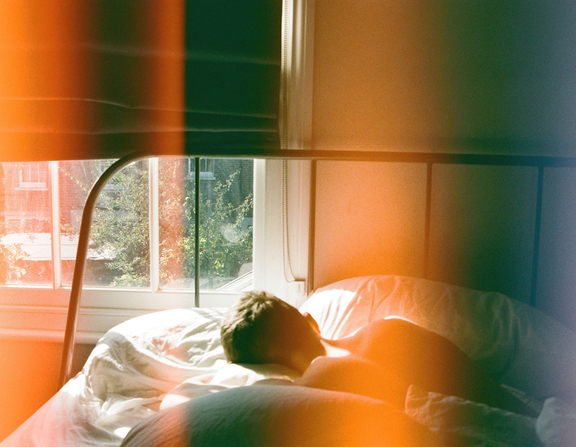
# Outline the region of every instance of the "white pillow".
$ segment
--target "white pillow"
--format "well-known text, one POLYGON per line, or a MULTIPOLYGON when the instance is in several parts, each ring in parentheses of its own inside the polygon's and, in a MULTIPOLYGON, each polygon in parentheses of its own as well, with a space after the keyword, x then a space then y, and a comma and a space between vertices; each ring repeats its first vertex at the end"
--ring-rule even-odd
POLYGON ((576 334, 536 309, 498 293, 478 291, 423 279, 390 275, 376 275, 343 280, 317 290, 301 307, 301 311, 310 313, 318 322, 324 337, 339 338, 349 335, 368 322, 392 316, 399 316, 448 338, 505 384, 520 389, 533 397, 542 398, 555 395, 563 396, 576 392, 576 334))

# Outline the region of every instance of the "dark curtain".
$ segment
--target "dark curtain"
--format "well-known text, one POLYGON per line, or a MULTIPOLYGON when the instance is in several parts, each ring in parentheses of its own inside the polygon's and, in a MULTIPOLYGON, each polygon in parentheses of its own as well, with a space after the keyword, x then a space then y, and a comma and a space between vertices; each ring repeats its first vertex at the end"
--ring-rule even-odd
POLYGON ((117 158, 129 153, 138 152, 160 155, 224 149, 230 151, 277 149, 281 46, 281 1, 257 0, 96 0, 79 2, 75 0, 17 0, 0 4, 0 106, 0 161, 117 158))

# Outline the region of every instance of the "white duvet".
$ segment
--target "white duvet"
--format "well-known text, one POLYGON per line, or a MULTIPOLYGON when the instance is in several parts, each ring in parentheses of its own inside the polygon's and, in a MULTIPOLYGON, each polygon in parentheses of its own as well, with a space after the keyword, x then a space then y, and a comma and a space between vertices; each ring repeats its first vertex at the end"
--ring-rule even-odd
POLYGON ((174 309, 132 319, 121 324, 109 331, 98 343, 81 372, 71 380, 39 410, 0 445, 6 447, 85 447, 118 446, 131 427, 141 420, 159 410, 164 399, 176 401, 181 394, 189 398, 235 386, 248 385, 264 378, 289 378, 293 372, 285 368, 272 365, 267 368, 245 368, 239 365, 230 365, 226 362, 220 342, 220 321, 225 310, 201 309, 174 309))
MULTIPOLYGON (((315 292, 301 309, 312 314, 320 324, 323 335, 329 338, 339 338, 350 334, 369 321, 394 315, 403 317, 445 336, 487 367, 505 383, 522 393, 542 410, 538 419, 524 418, 474 403, 412 389, 407 398, 407 413, 436 432, 463 441, 463 445, 510 446, 569 446, 576 437, 576 410, 566 402, 576 387, 576 335, 532 308, 498 294, 480 292, 419 279, 394 276, 370 276, 339 282, 315 292), (476 415, 465 422, 448 416, 463 413, 476 415)), ((177 309, 139 317, 121 324, 107 333, 99 342, 82 371, 26 422, 2 443, 0 447, 64 446, 77 447, 118 446, 125 435, 137 422, 159 410, 162 403, 177 403, 178 399, 194 397, 252 383, 263 378, 294 378, 294 371, 269 365, 259 369, 227 364, 219 341, 219 323, 224 311, 204 309, 177 309)))

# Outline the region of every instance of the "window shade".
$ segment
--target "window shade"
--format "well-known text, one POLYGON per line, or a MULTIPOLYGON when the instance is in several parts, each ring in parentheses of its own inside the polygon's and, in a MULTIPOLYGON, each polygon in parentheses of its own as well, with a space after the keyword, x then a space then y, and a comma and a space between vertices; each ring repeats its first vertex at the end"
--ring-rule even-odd
POLYGON ((217 149, 232 151, 279 149, 278 120, 280 79, 282 2, 263 0, 122 0, 105 0, 81 2, 74 0, 16 0, 0 3, 0 161, 117 158, 136 151, 155 155, 180 154, 217 149))

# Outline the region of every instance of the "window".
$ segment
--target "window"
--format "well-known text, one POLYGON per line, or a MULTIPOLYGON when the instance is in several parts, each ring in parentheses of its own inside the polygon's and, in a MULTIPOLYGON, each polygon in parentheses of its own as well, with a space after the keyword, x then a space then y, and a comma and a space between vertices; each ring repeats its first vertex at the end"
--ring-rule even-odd
MULTIPOLYGON (((79 340, 86 337, 93 342, 104 331, 127 318, 153 310, 191 306, 193 302, 190 271, 196 267, 190 255, 191 196, 180 195, 178 200, 166 199, 168 190, 186 191, 196 166, 187 159, 179 163, 185 175, 171 183, 165 181, 163 159, 134 167, 122 175, 138 177, 140 182, 127 182, 129 188, 118 179, 107 184, 97 209, 79 323, 79 340), (147 239, 148 252, 134 251, 135 241, 147 239), (130 187, 143 195, 129 199, 130 187), (127 224, 122 228, 114 225, 121 219, 127 224)), ((36 163, 0 163, 0 332, 20 337, 27 330, 36 331, 29 336, 61 340, 66 317, 83 205, 90 187, 112 160, 36 163)), ((283 256, 287 240, 282 222, 282 172, 279 160, 256 161, 255 186, 252 198, 244 201, 225 202, 251 183, 252 168, 242 169, 229 184, 222 180, 223 159, 201 159, 200 170, 202 206, 211 213, 227 217, 216 224, 216 220, 202 222, 200 274, 202 284, 200 305, 227 307, 242 289, 250 288, 253 275, 256 286, 286 298, 291 275, 285 273, 285 263, 291 260, 292 266, 297 266, 296 257, 305 250, 293 248, 289 257, 283 256), (249 259, 249 234, 254 241, 256 257, 249 259), (249 210, 249 200, 256 201, 256 212, 249 210), (253 261, 256 265, 256 276, 250 272, 253 261), (219 194, 226 199, 218 203, 219 194), (231 203, 233 212, 226 207, 231 203)), ((311 133, 311 71, 313 9, 311 1, 285 1, 284 27, 283 73, 289 76, 281 81, 284 85, 281 108, 285 147, 303 148, 311 133)), ((297 223, 305 223, 307 202, 300 200, 299 190, 290 193, 299 208, 297 223)), ((305 232, 295 231, 300 237, 291 237, 290 242, 309 241, 305 232)), ((295 276, 301 278, 306 269, 303 261, 295 276)), ((291 231, 306 227, 292 222, 291 231)), ((304 180, 297 184, 306 190, 304 180)))
MULTIPOLYGON (((215 167, 215 159, 207 158, 201 158, 200 161, 200 180, 214 180, 216 179, 214 171, 215 167)), ((195 170, 195 164, 193 158, 188 158, 188 173, 190 176, 194 176, 195 170)))
MULTIPOLYGON (((251 289, 253 281, 252 269, 254 178, 254 160, 201 160, 200 168, 211 169, 211 179, 200 177, 200 204, 195 204, 195 176, 190 175, 190 159, 185 157, 168 157, 135 162, 116 174, 105 187, 97 202, 93 221, 81 304, 93 308, 108 308, 121 319, 144 310, 157 310, 168 307, 190 307, 194 305, 195 249, 195 213, 199 211, 199 262, 201 306, 222 307, 230 305, 242 291, 251 289)), ((59 320, 65 317, 69 288, 72 282, 82 211, 91 187, 113 160, 39 162, 29 172, 46 172, 46 188, 19 188, 21 172, 28 168, 21 163, 0 163, 0 282, 4 291, 0 304, 5 311, 24 304, 56 306, 59 320)), ((12 325, 5 313, 0 312, 0 328, 12 325)))
POLYGON ((27 162, 23 163, 18 163, 20 166, 18 187, 15 189, 21 190, 25 189, 36 190, 47 190, 47 174, 46 163, 34 162, 27 162))
POLYGON ((2 182, 0 186, 0 282, 36 285, 48 285, 52 283, 51 277, 52 271, 50 263, 51 257, 51 242, 50 238, 51 222, 50 194, 47 185, 48 163, 2 163, 2 182))
MULTIPOLYGON (((194 176, 189 176, 189 159, 181 157, 152 159, 135 163, 116 174, 106 186, 98 201, 94 215, 80 312, 78 341, 95 342, 105 331, 129 318, 156 310, 195 306, 194 283, 196 264, 193 254, 195 221, 194 176)), ((286 166, 281 160, 261 160, 217 159, 213 161, 215 180, 200 180, 199 227, 200 307, 229 307, 240 293, 253 287, 270 291, 298 306, 305 298, 293 278, 303 278, 307 270, 307 182, 308 162, 291 162, 287 180, 284 175, 286 166), (282 190, 286 184, 292 185, 290 194, 291 212, 286 214, 282 190), (282 219, 290 215, 291 249, 287 256, 286 226, 282 219)), ((0 335, 37 338, 61 341, 65 325, 75 262, 81 216, 90 188, 111 162, 98 161, 46 162, 47 191, 17 190, 9 186, 18 183, 19 163, 0 163, 0 290, 0 335)))

